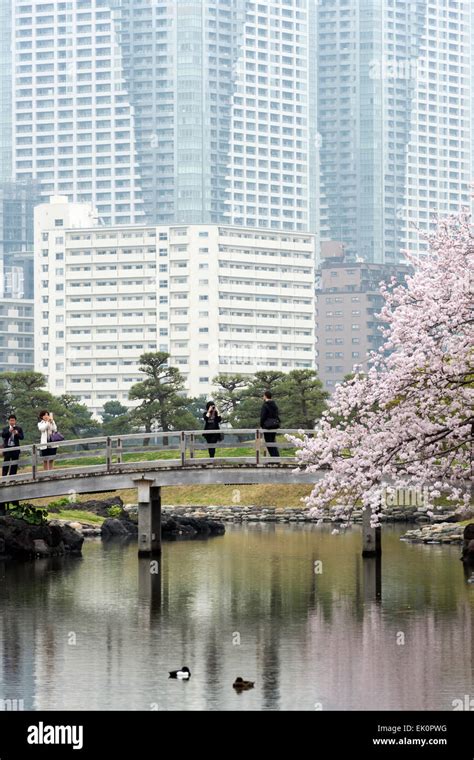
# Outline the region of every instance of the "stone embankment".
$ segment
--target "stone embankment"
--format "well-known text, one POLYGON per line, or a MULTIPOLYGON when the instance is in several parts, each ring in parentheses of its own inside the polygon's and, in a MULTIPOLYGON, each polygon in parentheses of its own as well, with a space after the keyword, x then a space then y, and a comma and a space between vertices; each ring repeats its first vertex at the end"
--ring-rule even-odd
POLYGON ((28 559, 63 556, 68 555, 80 555, 84 538, 82 534, 67 525, 54 522, 42 525, 31 525, 23 520, 8 516, 1 516, 0 521, 0 559, 28 559))
MULTIPOLYGON (((162 509, 163 538, 191 538, 196 536, 221 535, 225 529, 222 524, 229 523, 243 524, 265 522, 287 524, 318 522, 317 518, 311 517, 306 507, 271 507, 244 506, 233 504, 224 506, 215 505, 207 506, 183 506, 165 505, 162 509)), ((420 527, 408 531, 402 538, 408 541, 440 544, 463 543, 463 527, 451 506, 438 507, 433 515, 428 515, 428 508, 423 506, 385 506, 381 519, 384 523, 413 523, 420 527)), ((111 505, 122 507, 122 514, 117 518, 107 518, 103 526, 93 526, 73 521, 65 523, 85 536, 136 535, 137 505, 123 505, 119 496, 107 501, 92 501, 66 507, 72 509, 85 509, 106 518, 111 505)), ((354 510, 351 522, 360 523, 362 519, 362 510, 354 510)), ((329 523, 333 520, 328 516, 324 521, 329 523)))

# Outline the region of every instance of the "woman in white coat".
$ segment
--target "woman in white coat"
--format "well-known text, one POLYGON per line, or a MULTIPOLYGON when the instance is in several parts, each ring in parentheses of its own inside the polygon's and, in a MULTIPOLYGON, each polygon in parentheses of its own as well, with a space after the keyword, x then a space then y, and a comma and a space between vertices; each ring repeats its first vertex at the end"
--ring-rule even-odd
POLYGON ((38 428, 41 434, 41 441, 40 456, 45 457, 44 463, 44 470, 52 470, 54 466, 54 460, 51 458, 57 454, 57 448, 53 448, 47 445, 51 440, 52 433, 57 431, 57 426, 53 418, 53 414, 45 410, 40 412, 39 417, 38 428))

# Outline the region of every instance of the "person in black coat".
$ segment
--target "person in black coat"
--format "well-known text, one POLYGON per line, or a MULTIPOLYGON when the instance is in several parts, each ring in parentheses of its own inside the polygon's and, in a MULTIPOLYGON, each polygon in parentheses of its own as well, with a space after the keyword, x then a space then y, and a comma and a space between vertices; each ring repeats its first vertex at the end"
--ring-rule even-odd
MULTIPOLYGON (((278 407, 272 397, 272 393, 269 391, 265 391, 263 398, 264 402, 261 409, 260 420, 260 426, 265 430, 274 430, 280 428, 280 420, 278 407)), ((276 439, 276 433, 264 432, 264 438, 266 443, 274 443, 276 439)), ((273 457, 280 457, 279 450, 276 446, 267 446, 269 455, 273 457)))
MULTIPOLYGON (((206 405, 206 411, 203 415, 205 423, 204 430, 212 430, 219 431, 222 418, 219 414, 214 402, 209 400, 206 405)), ((207 444, 214 444, 221 440, 221 433, 215 433, 211 434, 204 434, 207 444)), ((208 450, 210 458, 214 458, 216 449, 211 446, 208 450)))
POLYGON ((18 470, 18 462, 20 455, 19 449, 15 450, 10 450, 20 446, 20 441, 24 439, 23 429, 17 423, 17 419, 15 415, 11 414, 8 420, 8 425, 2 429, 3 449, 3 458, 4 462, 2 470, 2 476, 6 477, 10 475, 16 475, 18 470))

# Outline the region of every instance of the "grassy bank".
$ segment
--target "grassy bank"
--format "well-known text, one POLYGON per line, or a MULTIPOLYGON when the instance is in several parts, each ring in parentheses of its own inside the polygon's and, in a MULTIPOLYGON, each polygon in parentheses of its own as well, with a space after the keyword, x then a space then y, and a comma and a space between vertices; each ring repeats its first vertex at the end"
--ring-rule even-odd
POLYGON ((104 522, 104 518, 87 511, 75 510, 71 510, 67 511, 62 511, 48 514, 48 519, 54 520, 55 519, 65 520, 73 522, 76 521, 86 523, 93 525, 100 525, 104 522))
MULTIPOLYGON (((302 507, 301 498, 311 493, 311 487, 304 485, 269 485, 217 486, 201 486, 177 487, 163 487, 162 492, 162 501, 164 505, 189 506, 197 505, 202 506, 214 505, 219 506, 229 505, 244 506, 251 506, 302 507)), ((137 503, 137 492, 134 488, 126 490, 95 494, 86 494, 78 495, 77 499, 78 503, 94 499, 107 499, 117 494, 121 497, 124 503, 137 503)), ((53 499, 38 499, 31 502, 38 506, 47 506, 53 499)))

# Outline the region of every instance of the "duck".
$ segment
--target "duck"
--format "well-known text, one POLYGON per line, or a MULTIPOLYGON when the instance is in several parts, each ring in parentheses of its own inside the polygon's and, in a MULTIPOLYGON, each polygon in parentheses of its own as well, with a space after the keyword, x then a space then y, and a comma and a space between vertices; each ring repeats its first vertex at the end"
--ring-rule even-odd
POLYGON ((169 677, 171 678, 184 679, 188 679, 191 677, 191 673, 188 667, 184 666, 186 667, 182 667, 180 670, 170 671, 169 673, 169 677))
POLYGON ((254 687, 254 682, 247 680, 245 680, 240 676, 235 679, 235 681, 233 684, 233 688, 237 690, 245 690, 250 689, 254 687))

